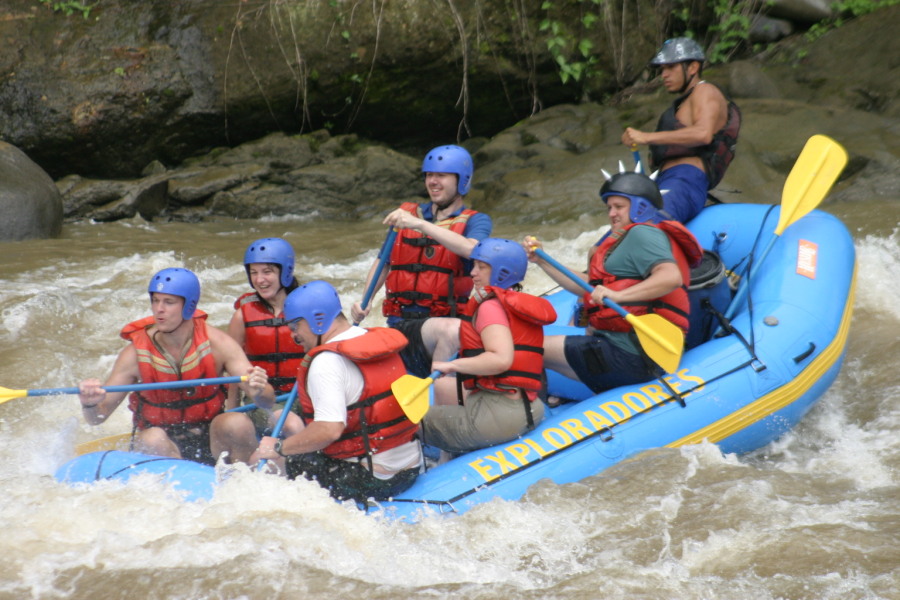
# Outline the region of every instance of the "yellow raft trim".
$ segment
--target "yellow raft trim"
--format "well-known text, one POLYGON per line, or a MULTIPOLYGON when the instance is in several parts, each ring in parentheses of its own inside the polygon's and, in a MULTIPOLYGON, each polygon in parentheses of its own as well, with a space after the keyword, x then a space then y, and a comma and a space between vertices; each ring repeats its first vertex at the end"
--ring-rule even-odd
POLYGON ((789 382, 732 414, 665 446, 671 448, 700 443, 704 440, 717 443, 789 405, 809 390, 840 357, 845 347, 849 332, 855 297, 857 267, 855 262, 851 284, 840 327, 834 339, 810 365, 789 382))

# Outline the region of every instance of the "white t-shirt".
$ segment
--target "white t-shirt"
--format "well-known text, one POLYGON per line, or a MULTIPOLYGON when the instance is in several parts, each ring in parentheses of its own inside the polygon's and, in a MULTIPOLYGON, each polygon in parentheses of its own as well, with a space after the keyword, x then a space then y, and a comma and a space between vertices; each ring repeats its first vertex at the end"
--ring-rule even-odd
MULTIPOLYGON (((362 374, 358 367, 350 360, 334 352, 326 351, 317 355, 311 363, 307 377, 307 389, 313 404, 314 421, 347 423, 347 406, 360 400, 364 385, 362 374)), ((420 442, 415 439, 396 447, 373 454, 373 464, 382 468, 375 471, 375 476, 381 479, 387 479, 399 471, 416 467, 423 462, 420 442), (382 469, 388 473, 381 473, 382 469)), ((348 340, 365 334, 368 330, 352 325, 349 329, 332 338, 329 342, 348 340)))

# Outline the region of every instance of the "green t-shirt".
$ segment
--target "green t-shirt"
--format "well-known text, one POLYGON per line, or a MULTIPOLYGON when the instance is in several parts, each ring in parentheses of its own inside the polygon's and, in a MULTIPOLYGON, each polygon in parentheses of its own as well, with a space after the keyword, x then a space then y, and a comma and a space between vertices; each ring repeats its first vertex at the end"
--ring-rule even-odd
MULTIPOLYGON (((666 262, 676 263, 668 236, 661 230, 652 226, 637 226, 629 229, 622 241, 606 257, 604 268, 616 277, 642 279, 648 278, 655 265, 666 262)), ((615 346, 633 354, 640 354, 640 345, 631 333, 621 332, 602 332, 615 346)))

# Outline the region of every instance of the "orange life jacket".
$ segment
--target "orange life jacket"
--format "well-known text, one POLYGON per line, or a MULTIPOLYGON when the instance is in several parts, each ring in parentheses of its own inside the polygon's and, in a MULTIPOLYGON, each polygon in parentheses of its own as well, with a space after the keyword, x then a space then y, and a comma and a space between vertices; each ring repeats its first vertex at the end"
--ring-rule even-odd
MULTIPOLYGON (((207 314, 197 309, 193 316, 193 335, 190 346, 184 356, 180 369, 170 363, 151 339, 148 330, 155 322, 152 316, 132 322, 122 329, 120 335, 133 344, 136 350, 140 378, 144 383, 164 382, 217 377, 221 374, 217 370, 206 327, 207 314)), ((226 396, 224 386, 212 385, 193 388, 136 392, 129 395, 129 407, 132 411, 135 428, 141 430, 154 426, 160 426, 184 424, 206 424, 223 411, 226 396)))
MULTIPOLYGON (((545 299, 524 293, 489 286, 484 289, 500 301, 508 318, 514 345, 514 356, 512 365, 504 372, 490 376, 478 376, 459 373, 457 375, 467 389, 477 388, 501 392, 519 389, 540 391, 543 366, 543 325, 554 322, 557 316, 552 304, 545 299)), ((466 313, 471 315, 471 321, 463 320, 460 324, 460 357, 476 356, 484 352, 483 341, 473 325, 479 304, 477 299, 471 298, 466 307, 466 313)))
POLYGON ((298 368, 305 353, 303 347, 295 342, 291 332, 283 317, 283 313, 276 317, 260 300, 256 292, 250 292, 241 296, 235 303, 234 307, 241 310, 245 331, 245 340, 243 348, 250 362, 265 369, 270 383, 277 393, 289 392, 293 386, 298 368))
MULTIPOLYGON (((403 309, 411 305, 428 308, 430 316, 457 316, 457 308, 466 302, 473 287, 472 280, 461 258, 431 238, 411 229, 401 229, 390 254, 390 268, 385 285, 384 316, 403 316, 403 309)), ((465 209, 458 215, 434 223, 463 236, 468 219, 477 211, 465 209)), ((406 202, 399 207, 422 219, 421 207, 413 202, 406 202)))
POLYGON ((314 420, 314 409, 307 387, 307 377, 311 363, 321 352, 328 351, 337 353, 352 361, 361 371, 364 384, 359 400, 347 406, 347 425, 341 437, 324 449, 323 453, 331 457, 341 459, 370 455, 399 446, 412 440, 418 427, 408 420, 391 390, 391 383, 407 373, 398 352, 407 345, 407 338, 395 328, 370 328, 366 334, 351 339, 323 344, 307 352, 297 375, 301 419, 308 424, 314 420))
MULTIPOLYGON (((702 257, 702 248, 692 233, 681 224, 675 221, 667 220, 658 224, 644 223, 633 223, 607 237, 602 241, 592 257, 589 268, 589 282, 592 286, 601 285, 613 290, 621 290, 638 283, 642 279, 620 278, 606 271, 604 267, 606 258, 624 238, 630 229, 637 226, 645 226, 656 227, 665 232, 671 243, 672 252, 682 276, 683 284, 662 297, 648 301, 620 303, 629 313, 636 315, 656 313, 675 324, 686 333, 688 329, 688 317, 690 310, 687 287, 690 281, 690 268, 698 264, 702 257)), ((589 293, 585 293, 584 302, 590 325, 598 330, 617 331, 632 331, 632 325, 614 310, 605 306, 599 306, 592 301, 589 293)))

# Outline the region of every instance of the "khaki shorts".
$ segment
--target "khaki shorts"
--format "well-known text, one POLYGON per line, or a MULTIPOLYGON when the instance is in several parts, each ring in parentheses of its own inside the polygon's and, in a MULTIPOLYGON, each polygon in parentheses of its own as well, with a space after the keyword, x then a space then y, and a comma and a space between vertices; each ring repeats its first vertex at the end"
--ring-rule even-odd
MULTIPOLYGON (((461 453, 512 440, 518 437, 529 430, 528 421, 523 399, 515 396, 511 398, 507 395, 490 391, 476 390, 467 397, 464 405, 432 406, 422 421, 423 443, 434 446, 453 453, 461 453)), ((544 417, 544 405, 539 399, 530 404, 534 425, 540 424, 544 417)))

